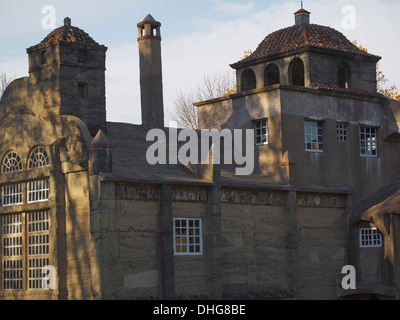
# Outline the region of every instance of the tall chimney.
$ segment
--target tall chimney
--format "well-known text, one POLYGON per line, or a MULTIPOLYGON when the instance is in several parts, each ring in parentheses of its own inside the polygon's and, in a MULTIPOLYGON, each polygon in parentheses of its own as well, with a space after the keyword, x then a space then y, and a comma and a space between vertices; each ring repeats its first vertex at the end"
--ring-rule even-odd
POLYGON ((161 36, 160 31, 161 23, 156 21, 149 13, 142 22, 138 23, 138 41, 140 61, 140 74, 141 96, 142 126, 148 129, 157 128, 164 128, 164 116, 163 93, 162 70, 161 47, 161 36))

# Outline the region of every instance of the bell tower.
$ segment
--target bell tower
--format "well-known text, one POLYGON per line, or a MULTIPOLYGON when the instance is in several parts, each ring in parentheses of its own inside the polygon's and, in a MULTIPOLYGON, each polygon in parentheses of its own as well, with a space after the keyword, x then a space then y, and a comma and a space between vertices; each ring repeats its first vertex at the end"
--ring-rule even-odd
POLYGON ((160 31, 161 23, 156 21, 149 13, 142 22, 138 23, 138 39, 140 66, 141 105, 142 117, 142 126, 148 129, 157 128, 164 128, 164 116, 163 93, 161 47, 161 36, 160 31))
POLYGON ((106 55, 107 47, 99 44, 80 28, 72 26, 71 19, 67 17, 64 21, 64 25, 51 32, 41 43, 27 49, 29 57, 29 72, 31 80, 38 85, 44 96, 44 106, 56 114, 76 116, 86 124, 92 136, 96 135, 99 130, 106 132, 106 112, 105 83, 106 55))

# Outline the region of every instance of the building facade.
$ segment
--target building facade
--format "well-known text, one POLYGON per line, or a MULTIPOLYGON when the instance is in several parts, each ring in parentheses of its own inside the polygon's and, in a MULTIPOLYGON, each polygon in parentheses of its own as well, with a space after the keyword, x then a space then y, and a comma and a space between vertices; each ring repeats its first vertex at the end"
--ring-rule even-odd
POLYGON ((373 298, 396 299, 398 295, 397 202, 399 171, 399 104, 376 93, 376 64, 380 58, 359 50, 333 28, 310 24, 310 13, 303 9, 295 13, 295 25, 268 35, 251 56, 232 65, 237 73, 237 94, 198 103, 200 129, 254 130, 254 171, 251 175, 238 176, 233 165, 211 161, 201 164, 150 164, 146 155, 153 142, 148 139, 148 130, 159 129, 170 138, 179 132, 164 127, 162 82, 161 25, 150 15, 137 25, 143 125, 107 122, 105 100, 105 57, 107 48, 97 43, 84 31, 71 25, 69 17, 39 44, 28 49, 30 76, 12 81, 0 103, 0 152, 2 156, 0 180, 2 203, 0 208, 1 252, 1 299, 322 299, 373 298), (341 286, 344 265, 353 265, 357 272, 357 290, 344 290, 341 286))

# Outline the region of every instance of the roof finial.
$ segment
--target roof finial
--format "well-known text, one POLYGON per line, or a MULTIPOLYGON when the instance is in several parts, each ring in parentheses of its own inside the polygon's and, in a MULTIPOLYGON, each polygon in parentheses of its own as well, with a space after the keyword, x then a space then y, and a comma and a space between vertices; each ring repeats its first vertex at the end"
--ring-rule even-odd
POLYGON ((301 9, 303 9, 303 1, 301 1, 301 9))
POLYGON ((64 20, 64 26, 67 27, 71 27, 71 19, 68 17, 67 16, 64 20))

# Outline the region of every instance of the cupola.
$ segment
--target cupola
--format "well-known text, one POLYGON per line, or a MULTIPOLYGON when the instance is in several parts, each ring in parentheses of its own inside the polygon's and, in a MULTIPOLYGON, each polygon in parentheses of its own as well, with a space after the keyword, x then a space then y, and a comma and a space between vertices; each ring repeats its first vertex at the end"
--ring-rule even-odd
POLYGON ((295 17, 295 25, 305 24, 309 24, 310 22, 310 15, 311 13, 303 8, 303 2, 301 2, 301 9, 297 11, 294 13, 295 17))

